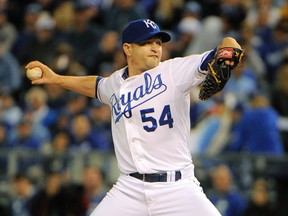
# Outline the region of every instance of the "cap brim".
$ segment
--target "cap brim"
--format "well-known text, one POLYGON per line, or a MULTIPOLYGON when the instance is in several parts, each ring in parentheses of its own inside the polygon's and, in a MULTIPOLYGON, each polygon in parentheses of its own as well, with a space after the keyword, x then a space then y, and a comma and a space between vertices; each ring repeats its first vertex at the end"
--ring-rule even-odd
POLYGON ((133 43, 136 43, 147 40, 155 36, 159 36, 160 37, 162 42, 164 43, 169 41, 171 40, 171 36, 168 33, 161 31, 156 33, 154 32, 152 32, 145 35, 133 41, 133 43))

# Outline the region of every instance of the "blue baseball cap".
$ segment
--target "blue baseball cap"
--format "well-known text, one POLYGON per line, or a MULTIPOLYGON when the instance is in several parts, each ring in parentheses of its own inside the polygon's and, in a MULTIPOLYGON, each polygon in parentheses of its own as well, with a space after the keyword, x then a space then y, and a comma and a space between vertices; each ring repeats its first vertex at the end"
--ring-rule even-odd
POLYGON ((160 36, 162 42, 167 42, 171 40, 171 36, 167 33, 159 30, 161 29, 159 27, 156 23, 149 19, 138 19, 140 20, 136 20, 129 23, 122 33, 122 44, 127 43, 136 43, 147 40, 152 37, 155 36, 160 36))

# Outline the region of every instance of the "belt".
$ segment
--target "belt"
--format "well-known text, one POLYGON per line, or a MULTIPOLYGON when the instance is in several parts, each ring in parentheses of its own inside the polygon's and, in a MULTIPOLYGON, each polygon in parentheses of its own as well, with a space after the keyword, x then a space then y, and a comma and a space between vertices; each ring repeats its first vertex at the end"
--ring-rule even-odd
POLYGON ((141 174, 137 172, 129 174, 129 176, 136 178, 145 182, 168 182, 177 181, 181 179, 181 173, 180 171, 176 171, 174 172, 170 172, 169 174, 171 173, 170 177, 168 179, 168 173, 157 173, 145 174, 141 174))

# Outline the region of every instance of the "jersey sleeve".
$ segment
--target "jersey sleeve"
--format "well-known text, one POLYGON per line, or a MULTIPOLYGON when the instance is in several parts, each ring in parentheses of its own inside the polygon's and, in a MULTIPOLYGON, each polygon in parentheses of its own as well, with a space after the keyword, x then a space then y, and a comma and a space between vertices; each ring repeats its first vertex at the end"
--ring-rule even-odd
POLYGON ((191 88, 198 85, 202 82, 203 82, 207 74, 207 62, 211 57, 213 53, 213 50, 206 52, 202 54, 192 55, 186 57, 180 58, 171 59, 170 62, 170 72, 176 88, 184 92, 189 92, 191 88))
POLYGON ((101 78, 98 82, 96 88, 96 94, 99 101, 105 104, 110 104, 111 96, 115 95, 113 94, 118 94, 120 86, 121 79, 122 79, 120 74, 122 74, 124 69, 120 69, 112 74, 108 77, 101 77, 101 78))
POLYGON ((106 104, 109 104, 108 91, 105 91, 109 88, 107 87, 109 84, 109 79, 107 78, 102 78, 98 80, 97 81, 96 89, 97 88, 96 92, 98 94, 96 95, 99 101, 106 104))

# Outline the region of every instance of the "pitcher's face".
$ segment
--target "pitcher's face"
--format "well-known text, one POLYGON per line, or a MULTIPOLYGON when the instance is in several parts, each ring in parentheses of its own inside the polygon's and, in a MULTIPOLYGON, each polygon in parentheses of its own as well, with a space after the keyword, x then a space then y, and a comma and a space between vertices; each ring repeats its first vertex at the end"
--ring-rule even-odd
POLYGON ((160 38, 158 37, 154 37, 147 40, 137 43, 129 44, 130 48, 130 56, 131 62, 133 65, 138 67, 143 72, 151 69, 159 65, 161 59, 162 53, 162 42, 160 38))

